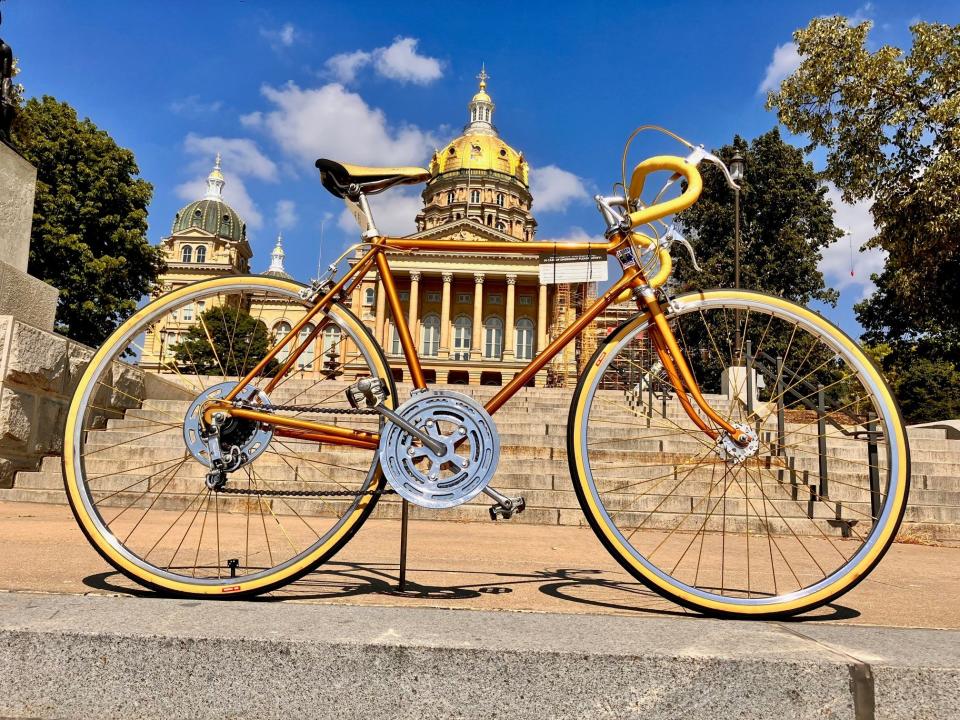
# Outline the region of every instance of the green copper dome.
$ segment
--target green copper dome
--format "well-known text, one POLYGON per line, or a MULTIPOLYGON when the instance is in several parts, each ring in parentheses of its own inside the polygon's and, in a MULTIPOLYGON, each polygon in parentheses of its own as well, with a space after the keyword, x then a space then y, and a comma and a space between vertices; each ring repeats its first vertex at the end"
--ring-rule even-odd
POLYGON ((177 234, 190 228, 199 228, 226 239, 234 241, 240 241, 246 239, 246 227, 239 215, 229 206, 221 200, 203 199, 191 203, 183 208, 176 214, 171 234, 177 234))
POLYGON ((214 167, 207 179, 207 192, 204 198, 193 202, 184 207, 176 214, 172 230, 174 235, 192 228, 199 228, 225 239, 239 242, 246 239, 246 227, 239 215, 223 201, 222 190, 225 183, 222 171, 220 154, 218 152, 214 167))

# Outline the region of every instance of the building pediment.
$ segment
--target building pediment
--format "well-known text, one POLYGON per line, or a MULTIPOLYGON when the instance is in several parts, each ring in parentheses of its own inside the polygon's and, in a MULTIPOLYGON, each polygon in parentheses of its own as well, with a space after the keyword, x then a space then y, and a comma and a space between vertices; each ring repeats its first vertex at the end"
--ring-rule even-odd
POLYGON ((166 240, 171 240, 175 238, 181 239, 186 238, 211 239, 220 237, 213 233, 196 227, 190 227, 164 239, 166 240))
POLYGON ((503 232, 499 231, 494 228, 469 219, 460 219, 406 236, 411 239, 446 240, 462 240, 468 242, 491 241, 523 243, 523 241, 503 232))

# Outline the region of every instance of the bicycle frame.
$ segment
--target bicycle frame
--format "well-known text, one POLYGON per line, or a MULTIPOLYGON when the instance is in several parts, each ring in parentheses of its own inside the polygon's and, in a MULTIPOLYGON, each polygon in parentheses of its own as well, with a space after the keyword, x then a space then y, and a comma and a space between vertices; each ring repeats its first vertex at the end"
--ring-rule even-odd
MULTIPOLYGON (((563 256, 602 251, 613 256, 630 241, 624 233, 615 233, 606 243, 578 243, 427 240, 381 236, 372 240, 370 248, 360 259, 305 315, 238 384, 221 402, 211 404, 204 412, 205 421, 210 423, 214 412, 223 411, 236 417, 272 425, 280 435, 321 442, 374 449, 379 445, 379 434, 229 405, 300 332, 318 314, 322 312, 340 297, 349 295, 372 267, 376 266, 384 288, 406 363, 415 388, 426 388, 421 362, 409 329, 385 251, 435 250, 468 253, 502 251, 528 255, 549 254, 563 256)), ((720 434, 702 419, 687 397, 688 393, 708 418, 737 441, 742 434, 709 406, 703 397, 671 331, 656 294, 650 289, 665 281, 669 271, 669 254, 661 252, 661 270, 649 284, 640 264, 621 265, 624 274, 569 326, 543 349, 486 403, 485 408, 491 416, 612 303, 635 297, 639 311, 647 310, 653 322, 649 331, 655 349, 686 412, 702 431, 715 440, 720 434)), ((325 323, 318 322, 308 337, 291 351, 263 391, 269 394, 321 330, 325 323)))

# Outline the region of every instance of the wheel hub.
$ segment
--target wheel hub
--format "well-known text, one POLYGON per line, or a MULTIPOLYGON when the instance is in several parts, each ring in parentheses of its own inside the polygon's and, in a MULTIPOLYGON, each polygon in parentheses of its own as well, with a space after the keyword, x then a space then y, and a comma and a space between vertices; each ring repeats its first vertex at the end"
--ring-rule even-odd
POLYGON ((733 427, 748 437, 748 442, 744 445, 737 444, 730 435, 724 432, 717 438, 715 449, 718 455, 723 459, 733 464, 741 464, 758 453, 759 447, 759 439, 756 430, 748 424, 742 423, 734 423, 733 427))
POLYGON ((447 390, 429 390, 420 392, 396 409, 395 413, 442 444, 442 451, 436 452, 392 422, 385 423, 380 440, 380 461, 386 479, 396 492, 408 501, 429 508, 449 508, 467 502, 487 487, 497 467, 499 456, 499 438, 494 422, 486 410, 469 396, 447 390))
MULTIPOLYGON (((252 461, 265 451, 273 435, 272 427, 255 421, 228 417, 219 428, 219 441, 222 454, 227 463, 226 471, 231 472, 252 461)), ((206 439, 207 432, 203 419, 203 413, 209 403, 223 399, 238 383, 234 381, 228 381, 211 386, 197 396, 187 411, 183 425, 183 434, 187 449, 196 460, 207 467, 214 467, 206 439)), ((261 390, 251 387, 243 394, 246 401, 264 405, 270 405, 269 397, 261 390)))

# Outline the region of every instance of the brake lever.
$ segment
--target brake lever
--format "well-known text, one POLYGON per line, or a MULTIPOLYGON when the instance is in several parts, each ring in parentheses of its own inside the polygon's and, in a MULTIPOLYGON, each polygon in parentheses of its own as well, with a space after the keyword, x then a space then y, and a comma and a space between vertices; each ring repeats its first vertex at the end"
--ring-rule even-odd
POLYGON ((703 161, 709 162, 717 166, 723 174, 729 187, 735 191, 739 191, 740 187, 733 179, 725 163, 717 156, 706 151, 702 145, 693 148, 695 149, 685 158, 686 162, 696 165, 698 165, 703 161))
POLYGON ((685 247, 689 254, 695 271, 701 272, 702 270, 697 261, 694 250, 689 242, 680 232, 676 230, 675 226, 671 225, 661 239, 661 243, 668 252, 674 242, 678 242, 685 247))

